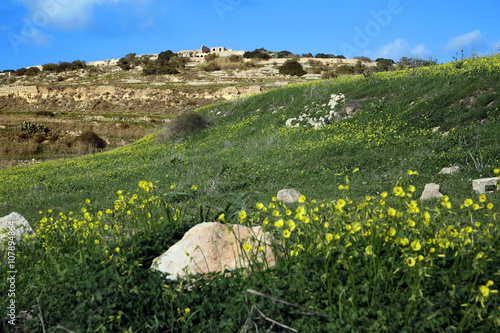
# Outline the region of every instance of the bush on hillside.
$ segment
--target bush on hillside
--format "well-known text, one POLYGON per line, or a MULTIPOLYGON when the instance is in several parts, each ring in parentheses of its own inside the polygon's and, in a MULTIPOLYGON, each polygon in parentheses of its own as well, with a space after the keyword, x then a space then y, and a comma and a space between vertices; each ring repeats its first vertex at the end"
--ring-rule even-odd
POLYGON ((325 80, 335 78, 337 77, 336 73, 333 71, 329 70, 324 72, 321 74, 321 79, 325 80))
POLYGON ((18 127, 19 130, 30 133, 30 134, 41 133, 46 133, 50 132, 50 129, 46 126, 45 125, 29 121, 23 121, 18 127))
POLYGON ((75 70, 86 69, 87 66, 85 61, 80 60, 76 60, 71 63, 71 70, 75 70))
POLYGON ((285 58, 293 56, 293 53, 289 51, 285 50, 283 51, 281 51, 277 53, 277 58, 285 58))
POLYGON ((158 55, 157 63, 160 64, 164 64, 168 63, 171 59, 178 55, 170 50, 167 50, 162 52, 158 55))
POLYGON ((117 65, 123 70, 127 70, 127 71, 131 69, 132 68, 132 64, 130 60, 124 57, 124 58, 119 59, 118 63, 117 65))
POLYGON ((63 72, 71 70, 71 63, 67 62, 60 62, 58 66, 57 72, 63 72))
POLYGON ((364 62, 372 62, 372 59, 368 57, 364 56, 356 56, 352 59, 356 59, 364 62))
POLYGON ((241 56, 233 54, 228 57, 228 60, 231 62, 242 62, 243 60, 241 56))
POLYGON ((218 58, 220 57, 217 54, 213 53, 211 54, 209 54, 204 57, 205 62, 209 62, 214 61, 218 58))
POLYGON ((105 140, 104 140, 95 133, 91 131, 86 131, 81 134, 76 140, 85 146, 86 146, 90 148, 101 149, 105 148, 107 144, 105 140))
POLYGON ((170 64, 176 68, 179 69, 184 69, 186 65, 189 61, 189 59, 190 58, 186 57, 175 56, 169 60, 169 64, 170 64))
POLYGON ((423 59, 419 57, 402 57, 397 64, 399 69, 406 68, 416 68, 429 66, 436 65, 437 63, 437 59, 433 59, 432 57, 427 60, 423 59))
POLYGON ((49 64, 44 64, 42 67, 44 72, 57 72, 58 70, 58 65, 53 63, 47 63, 49 64))
POLYGON ((298 61, 294 59, 290 59, 285 62, 280 68, 279 66, 279 73, 283 75, 290 75, 301 76, 305 74, 306 74, 306 72, 298 61))
POLYGON ((26 68, 19 68, 21 69, 17 69, 15 72, 15 75, 18 76, 22 76, 26 74, 27 70, 26 68))
POLYGON ((162 75, 171 74, 175 74, 179 73, 175 67, 171 64, 165 64, 167 65, 160 66, 157 71, 157 74, 162 75))
POLYGON ((27 69, 25 73, 28 76, 36 76, 40 73, 40 69, 37 67, 31 67, 27 69))
POLYGON ((203 115, 193 111, 189 111, 180 115, 168 123, 162 133, 158 137, 160 141, 164 141, 170 137, 184 137, 189 135, 193 135, 204 129, 208 128, 210 125, 210 121, 203 115))
POLYGON ((379 59, 376 59, 377 64, 376 69, 378 71, 389 71, 393 70, 395 62, 391 59, 377 58, 379 59))
POLYGON ((214 61, 211 61, 207 63, 200 66, 200 69, 204 71, 209 72, 219 70, 221 69, 220 65, 214 61))

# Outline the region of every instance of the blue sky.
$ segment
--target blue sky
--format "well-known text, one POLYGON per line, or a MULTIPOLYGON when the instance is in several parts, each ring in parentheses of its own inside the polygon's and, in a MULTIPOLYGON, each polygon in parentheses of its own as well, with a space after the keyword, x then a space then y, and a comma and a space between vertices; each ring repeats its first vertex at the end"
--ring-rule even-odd
POLYGON ((451 61, 453 56, 462 50, 469 56, 472 50, 481 55, 499 51, 500 45, 500 26, 498 22, 500 0, 471 1, 467 0, 442 1, 430 0, 354 0, 348 1, 282 0, 0 0, 0 71, 54 62, 80 60, 92 61, 119 58, 130 52, 139 54, 158 53, 169 49, 175 52, 186 49, 197 49, 204 45, 209 47, 222 46, 236 50, 253 50, 261 47, 275 51, 287 50, 296 54, 309 53, 323 53, 342 54, 349 58, 355 56, 382 57, 397 60, 404 56, 436 57, 441 62, 451 61))

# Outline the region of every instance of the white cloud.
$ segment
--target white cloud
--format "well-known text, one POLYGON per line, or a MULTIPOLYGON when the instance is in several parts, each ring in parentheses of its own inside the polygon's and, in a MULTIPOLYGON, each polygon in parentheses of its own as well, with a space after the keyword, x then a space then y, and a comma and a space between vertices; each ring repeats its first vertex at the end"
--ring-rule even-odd
POLYGON ((148 0, 61 0, 16 0, 23 4, 30 12, 28 19, 32 21, 41 28, 48 26, 57 26, 67 29, 82 28, 91 23, 94 15, 94 9, 99 6, 124 2, 136 3, 148 0))
POLYGON ((480 30, 476 28, 476 30, 450 39, 446 45, 445 50, 449 52, 457 52, 470 47, 474 46, 474 44, 482 44, 483 38, 480 30))
POLYGON ((403 57, 416 56, 421 57, 425 57, 430 55, 430 51, 426 48, 424 44, 420 44, 412 48, 407 41, 401 38, 397 38, 394 42, 382 46, 375 51, 370 54, 373 59, 382 58, 387 58, 392 59, 396 61, 403 57))

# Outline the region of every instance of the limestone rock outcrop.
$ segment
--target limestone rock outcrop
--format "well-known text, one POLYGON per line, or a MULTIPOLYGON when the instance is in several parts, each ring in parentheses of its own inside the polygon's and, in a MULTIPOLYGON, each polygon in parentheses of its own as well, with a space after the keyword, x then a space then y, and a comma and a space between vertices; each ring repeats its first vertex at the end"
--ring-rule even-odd
POLYGON ((238 268, 248 267, 250 262, 263 262, 265 267, 271 267, 275 265, 279 256, 275 254, 278 244, 270 234, 264 232, 261 227, 248 227, 240 225, 226 225, 216 222, 205 222, 195 226, 188 231, 181 240, 168 249, 165 253, 153 260, 152 268, 170 274, 167 278, 172 279, 181 278, 189 274, 216 272, 238 268))

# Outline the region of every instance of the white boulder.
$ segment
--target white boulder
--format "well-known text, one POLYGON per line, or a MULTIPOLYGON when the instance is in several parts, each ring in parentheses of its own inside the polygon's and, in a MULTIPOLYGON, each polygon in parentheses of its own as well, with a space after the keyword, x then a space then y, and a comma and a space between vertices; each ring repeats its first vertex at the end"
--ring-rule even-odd
POLYGON ((23 216, 16 212, 14 212, 9 215, 0 218, 0 243, 1 243, 10 236, 14 236, 19 241, 23 235, 28 234, 34 234, 34 231, 28 222, 23 216))
POLYGON ((431 184, 426 184, 423 192, 420 198, 420 200, 426 200, 443 197, 443 195, 440 191, 440 185, 433 183, 429 183, 431 184))
POLYGON ((276 199, 285 203, 293 203, 298 202, 298 199, 301 194, 296 190, 294 189, 281 189, 277 194, 277 195, 276 199))
POLYGON ((278 244, 270 234, 264 232, 261 227, 248 227, 240 225, 226 225, 215 222, 205 222, 195 226, 188 231, 181 240, 168 249, 165 253, 153 260, 152 268, 170 274, 169 279, 181 278, 189 274, 216 272, 238 268, 248 267, 250 262, 263 262, 265 267, 271 267, 275 265, 277 260, 275 253, 278 244))

